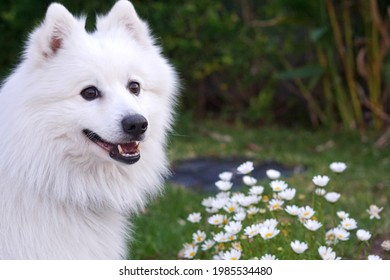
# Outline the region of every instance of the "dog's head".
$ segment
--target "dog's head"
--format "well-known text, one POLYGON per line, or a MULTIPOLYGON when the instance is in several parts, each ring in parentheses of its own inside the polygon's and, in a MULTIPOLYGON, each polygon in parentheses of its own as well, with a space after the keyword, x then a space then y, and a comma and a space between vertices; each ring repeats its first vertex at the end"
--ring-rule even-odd
POLYGON ((96 29, 93 33, 85 31, 85 18, 76 18, 62 5, 55 3, 50 5, 43 23, 32 33, 24 56, 25 62, 29 67, 32 74, 31 82, 37 86, 28 106, 35 110, 37 105, 45 116, 44 123, 49 118, 53 138, 58 140, 66 138, 69 146, 66 152, 73 157, 84 157, 88 155, 95 155, 101 158, 121 164, 134 164, 147 152, 151 158, 154 152, 151 146, 164 145, 166 131, 170 128, 174 101, 177 85, 177 78, 173 69, 161 54, 160 48, 155 45, 147 24, 139 18, 132 4, 125 0, 119 0, 107 15, 97 17, 96 29))

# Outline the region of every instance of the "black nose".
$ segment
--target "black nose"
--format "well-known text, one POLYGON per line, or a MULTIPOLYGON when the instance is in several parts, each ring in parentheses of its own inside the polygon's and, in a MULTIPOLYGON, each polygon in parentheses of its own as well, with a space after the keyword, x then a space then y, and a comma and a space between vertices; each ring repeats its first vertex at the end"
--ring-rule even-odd
POLYGON ((138 138, 144 134, 147 129, 148 125, 148 123, 145 117, 139 114, 135 114, 133 115, 129 115, 125 116, 122 120, 122 127, 124 131, 125 132, 129 134, 134 138, 138 138))

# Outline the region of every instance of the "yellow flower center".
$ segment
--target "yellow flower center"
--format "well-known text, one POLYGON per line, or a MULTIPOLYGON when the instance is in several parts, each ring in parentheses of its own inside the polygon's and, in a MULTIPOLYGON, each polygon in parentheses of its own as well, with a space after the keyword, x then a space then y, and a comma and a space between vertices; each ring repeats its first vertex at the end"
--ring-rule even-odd
POLYGON ((267 233, 265 236, 265 237, 270 238, 274 235, 271 233, 267 233))

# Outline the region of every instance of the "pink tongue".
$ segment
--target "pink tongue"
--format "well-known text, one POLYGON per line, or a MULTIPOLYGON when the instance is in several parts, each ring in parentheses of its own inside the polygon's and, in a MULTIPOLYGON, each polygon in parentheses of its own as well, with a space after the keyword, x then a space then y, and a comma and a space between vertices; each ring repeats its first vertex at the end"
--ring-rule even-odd
POLYGON ((121 147, 124 153, 131 154, 133 154, 137 152, 138 151, 137 147, 138 148, 136 143, 134 142, 129 142, 131 143, 120 144, 121 147))

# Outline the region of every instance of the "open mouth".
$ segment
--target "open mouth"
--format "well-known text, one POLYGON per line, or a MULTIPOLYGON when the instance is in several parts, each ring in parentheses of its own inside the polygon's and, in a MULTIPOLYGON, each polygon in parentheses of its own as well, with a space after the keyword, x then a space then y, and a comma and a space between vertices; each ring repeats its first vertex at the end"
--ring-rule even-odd
POLYGON ((137 162, 140 158, 139 141, 132 141, 125 143, 111 143, 104 140, 97 134, 90 130, 84 128, 83 132, 87 137, 90 140, 103 149, 108 152, 110 157, 120 162, 128 164, 133 164, 137 162))

